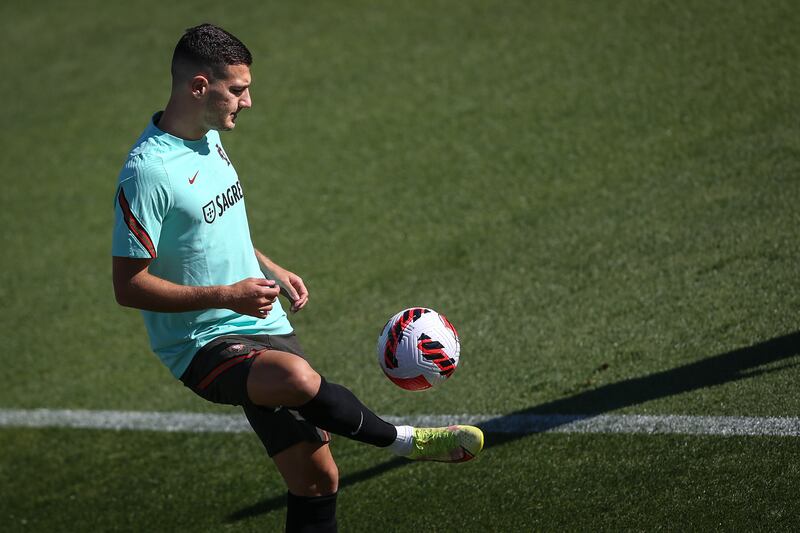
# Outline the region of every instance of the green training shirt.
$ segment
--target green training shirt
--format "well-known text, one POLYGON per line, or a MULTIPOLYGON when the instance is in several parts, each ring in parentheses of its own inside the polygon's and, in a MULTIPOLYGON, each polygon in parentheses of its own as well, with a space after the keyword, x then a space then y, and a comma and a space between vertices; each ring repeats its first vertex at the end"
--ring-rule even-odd
MULTIPOLYGON (((115 202, 115 223, 112 242, 113 256, 153 259, 148 269, 151 274, 180 285, 195 286, 228 285, 249 277, 263 277, 252 243, 245 208, 243 189, 236 172, 222 146, 218 131, 211 130, 199 141, 186 141, 162 131, 155 125, 161 116, 157 113, 132 148, 119 176, 115 202)), ((152 349, 176 377, 181 377, 199 348, 220 335, 233 334, 285 334, 293 331, 285 313, 277 299, 270 312, 264 319, 243 315, 227 309, 213 309, 176 313, 142 311, 152 349)))

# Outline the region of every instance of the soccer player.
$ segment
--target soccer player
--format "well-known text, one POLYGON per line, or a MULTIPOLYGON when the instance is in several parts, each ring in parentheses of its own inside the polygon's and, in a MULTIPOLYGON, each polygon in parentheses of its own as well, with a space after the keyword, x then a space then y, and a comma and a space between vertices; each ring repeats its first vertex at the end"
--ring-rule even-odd
POLYGON ((115 199, 115 222, 112 245, 114 290, 118 304, 141 309, 153 350, 175 377, 201 397, 213 402, 242 406, 245 414, 288 487, 287 531, 335 531, 338 471, 328 445, 330 432, 379 447, 412 459, 454 462, 471 460, 483 447, 483 434, 476 427, 418 428, 388 424, 365 406, 346 387, 326 381, 308 362, 277 295, 283 291, 295 313, 306 306, 309 295, 302 278, 280 266, 253 247, 246 215, 243 186, 221 142, 219 132, 233 130, 240 112, 251 107, 251 54, 240 40, 217 26, 205 24, 185 30, 174 51, 171 67, 172 80, 171 95, 164 110, 155 114, 132 148, 119 176, 115 199))

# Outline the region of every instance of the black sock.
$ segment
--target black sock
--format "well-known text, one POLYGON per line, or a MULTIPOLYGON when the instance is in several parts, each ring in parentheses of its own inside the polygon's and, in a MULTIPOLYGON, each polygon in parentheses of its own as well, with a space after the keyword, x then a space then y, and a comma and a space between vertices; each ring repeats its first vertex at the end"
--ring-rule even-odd
POLYGON ((314 497, 307 497, 297 496, 288 491, 287 499, 286 533, 334 533, 338 531, 336 519, 336 504, 337 492, 329 495, 314 497))
POLYGON ((323 377, 317 395, 310 401, 302 406, 295 409, 308 421, 322 429, 348 438, 381 447, 387 447, 395 441, 397 434, 395 426, 381 419, 360 402, 352 392, 340 385, 328 382, 323 377))

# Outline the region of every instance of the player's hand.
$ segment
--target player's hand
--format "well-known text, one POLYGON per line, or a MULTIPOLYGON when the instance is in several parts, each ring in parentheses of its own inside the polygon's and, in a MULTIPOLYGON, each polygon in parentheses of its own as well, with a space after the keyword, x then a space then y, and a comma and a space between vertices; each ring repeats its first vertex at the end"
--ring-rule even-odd
POLYGON ((281 292, 291 303, 291 311, 294 313, 299 311, 305 306, 308 301, 309 293, 302 279, 297 275, 283 268, 278 267, 273 269, 273 274, 281 288, 281 292))
POLYGON ((225 286, 224 297, 224 307, 232 310, 243 315, 247 315, 259 318, 264 318, 271 311, 273 303, 279 294, 280 290, 275 281, 261 278, 247 278, 231 285, 225 286))

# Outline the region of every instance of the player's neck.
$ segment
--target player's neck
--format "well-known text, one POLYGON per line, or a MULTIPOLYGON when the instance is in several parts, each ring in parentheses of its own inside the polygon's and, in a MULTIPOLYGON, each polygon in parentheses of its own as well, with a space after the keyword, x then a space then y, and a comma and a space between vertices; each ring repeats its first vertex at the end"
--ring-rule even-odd
POLYGON ((199 124, 192 113, 180 108, 183 107, 171 98, 158 121, 157 127, 163 131, 181 139, 193 141, 201 139, 208 131, 208 129, 199 124))

